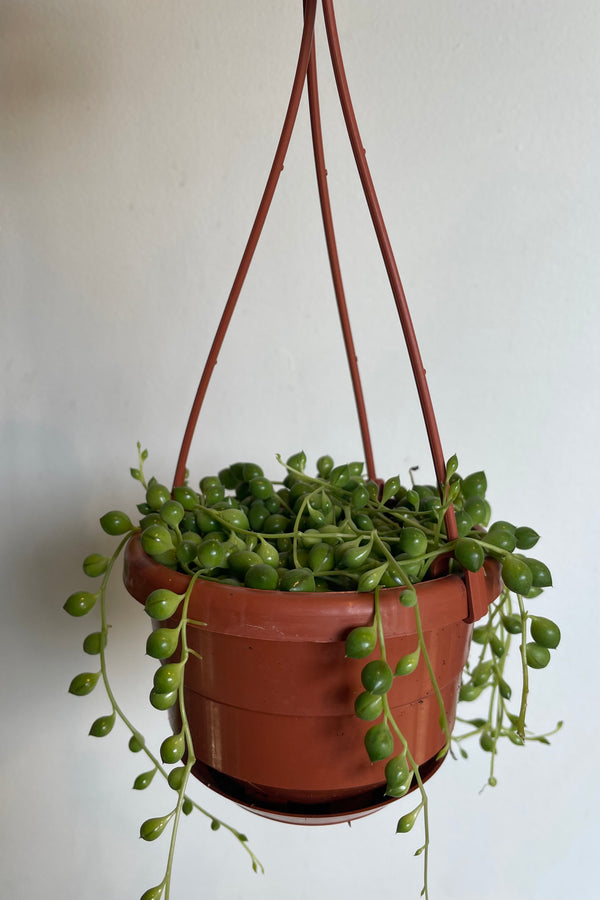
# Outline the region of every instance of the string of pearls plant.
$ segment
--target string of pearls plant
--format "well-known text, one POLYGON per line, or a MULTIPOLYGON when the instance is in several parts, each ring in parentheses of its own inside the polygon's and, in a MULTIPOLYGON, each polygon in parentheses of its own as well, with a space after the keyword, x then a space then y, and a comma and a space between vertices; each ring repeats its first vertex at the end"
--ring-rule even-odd
POLYGON ((187 645, 187 625, 203 626, 187 616, 191 591, 198 579, 211 579, 252 589, 312 592, 349 590, 373 594, 373 624, 352 629, 346 638, 346 657, 366 660, 361 675, 363 690, 355 699, 355 715, 370 724, 363 738, 370 761, 385 761, 386 794, 399 799, 416 785, 419 803, 398 819, 397 833, 408 833, 422 816, 424 839, 416 854, 424 857, 423 897, 429 898, 428 871, 430 832, 427 795, 413 752, 394 715, 387 696, 396 678, 409 678, 423 660, 438 702, 444 743, 439 758, 456 749, 465 758, 464 741, 475 738, 490 758, 488 785, 496 786, 495 763, 502 741, 521 746, 530 741, 548 743, 549 734, 534 734, 525 727, 531 669, 545 669, 560 641, 560 629, 551 619, 529 613, 525 606, 551 585, 551 575, 544 562, 525 554, 537 544, 539 535, 530 527, 492 520, 483 471, 460 478, 456 456, 448 460, 443 488, 415 484, 412 470, 408 487, 396 475, 381 485, 367 479, 359 462, 336 465, 327 454, 318 458, 315 476, 307 474, 305 453, 296 453, 283 463, 285 475, 280 482, 270 480, 255 463, 235 463, 200 481, 198 491, 187 483, 172 490, 144 473, 147 452, 138 444, 138 465, 130 471, 146 492, 136 525, 126 513, 114 509, 99 519, 103 531, 120 539, 111 557, 92 552, 82 563, 86 576, 101 579, 98 590, 71 593, 63 607, 71 616, 81 617, 99 608, 99 629, 88 634, 82 643, 85 653, 98 659, 97 668, 74 676, 68 691, 77 696, 87 695, 102 681, 110 709, 91 724, 90 736, 106 738, 119 718, 129 735, 129 749, 144 756, 150 766, 133 781, 135 791, 148 788, 158 772, 173 791, 173 808, 142 823, 139 836, 151 842, 171 828, 163 881, 142 893, 141 900, 170 900, 174 853, 181 818, 196 812, 208 818, 212 831, 227 830, 249 856, 253 871, 264 871, 245 836, 188 797, 189 780, 195 759, 182 689, 186 664, 193 651, 187 645), (179 615, 177 627, 157 625, 146 640, 146 654, 162 662, 155 673, 149 701, 157 711, 178 707, 181 729, 167 735, 155 753, 118 703, 107 670, 108 621, 107 590, 115 563, 133 534, 140 534, 143 550, 161 564, 190 576, 189 586, 183 595, 161 588, 150 593, 144 606, 149 616, 160 623, 179 615), (450 570, 479 571, 488 556, 499 561, 504 588, 490 607, 486 621, 474 628, 472 654, 464 669, 459 700, 469 702, 488 696, 487 715, 456 719, 467 728, 460 736, 451 734, 444 705, 426 646, 415 584, 431 578, 431 565, 441 554, 451 555, 450 570), (400 587, 399 602, 415 611, 418 645, 399 660, 388 659, 380 606, 380 588, 400 587), (506 665, 512 641, 518 646, 520 683, 516 691, 509 685, 506 665), (459 532, 457 540, 448 540, 443 517, 453 503, 459 532))

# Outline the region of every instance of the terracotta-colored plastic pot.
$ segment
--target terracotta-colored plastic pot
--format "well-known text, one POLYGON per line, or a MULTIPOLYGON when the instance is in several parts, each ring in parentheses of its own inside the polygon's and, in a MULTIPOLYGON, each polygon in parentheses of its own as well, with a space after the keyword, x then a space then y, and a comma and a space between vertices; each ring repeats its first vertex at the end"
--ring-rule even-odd
MULTIPOLYGON (((203 659, 190 656, 185 669, 185 701, 197 763, 194 772, 201 781, 252 810, 281 821, 330 823, 362 816, 386 803, 384 762, 370 764, 362 741, 369 724, 354 716, 354 699, 363 690, 360 678, 364 661, 345 659, 345 638, 352 628, 373 623, 373 595, 352 592, 304 593, 253 590, 207 581, 197 581, 190 602, 188 617, 207 623, 204 627, 188 625, 188 643, 203 659)), ((451 728, 454 722, 461 673, 467 658, 472 627, 464 621, 468 614, 465 584, 455 573, 416 585, 426 641, 451 728)), ((439 723, 439 709, 423 658, 412 675, 396 679, 387 698, 425 779, 441 764, 435 759, 444 742, 439 723)), ((159 564, 144 553, 138 536, 133 536, 126 550, 124 580, 128 591, 142 604, 151 591, 162 586, 183 594, 190 579, 159 564)), ((398 603, 399 589, 384 589, 380 594, 388 660, 393 667, 398 659, 417 648, 415 612, 398 603)), ((485 584, 490 604, 500 592, 499 568, 494 561, 485 561, 485 584)))

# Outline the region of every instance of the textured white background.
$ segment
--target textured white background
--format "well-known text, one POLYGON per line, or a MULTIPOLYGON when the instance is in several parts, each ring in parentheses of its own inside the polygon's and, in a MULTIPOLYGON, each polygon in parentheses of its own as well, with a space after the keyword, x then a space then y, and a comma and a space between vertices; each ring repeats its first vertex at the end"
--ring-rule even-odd
MULTIPOLYGON (((128 475, 138 439, 151 449, 151 471, 169 480, 193 392, 256 210, 286 105, 300 33, 301 0, 218 0, 0 0, 0 172, 2 573, 0 798, 0 895, 7 900, 135 898, 161 877, 165 847, 136 840, 140 821, 169 808, 164 789, 130 792, 141 761, 129 754, 121 727, 103 742, 85 737, 92 719, 108 710, 99 690, 85 700, 66 695, 71 675, 90 666, 77 644, 90 627, 60 612, 65 595, 83 586, 80 558, 111 545, 96 527, 97 516, 114 506, 133 508, 139 497, 128 475)), ((475 748, 470 763, 448 761, 431 784, 432 826, 431 900, 597 900, 598 669, 599 228, 599 7, 593 0, 448 0, 338 0, 338 21, 357 115, 420 340, 446 454, 458 453, 463 471, 486 468, 495 516, 531 524, 544 534, 539 553, 552 565, 556 584, 535 609, 560 620, 564 639, 548 670, 534 674, 530 725, 544 729, 563 717, 567 726, 550 747, 510 748, 499 758, 499 787, 479 794, 487 761, 475 748)), ((239 458, 257 459, 273 475, 275 452, 355 458, 361 453, 327 270, 304 103, 277 196, 212 385, 190 461, 198 476, 239 458)), ((247 832, 268 873, 253 877, 244 855, 224 832, 213 836, 201 821, 187 821, 176 863, 173 898, 288 900, 417 897, 420 888, 419 835, 393 835, 400 804, 349 828, 295 829, 260 820, 197 789, 199 798, 247 832)), ((425 479, 431 477, 426 445, 400 333, 352 164, 325 56, 320 53, 327 159, 345 277, 380 474, 391 475, 421 461, 425 479)), ((118 589, 113 609, 115 682, 126 708, 141 703, 141 728, 160 741, 166 723, 144 704, 153 664, 143 658, 146 624, 143 613, 118 589)))

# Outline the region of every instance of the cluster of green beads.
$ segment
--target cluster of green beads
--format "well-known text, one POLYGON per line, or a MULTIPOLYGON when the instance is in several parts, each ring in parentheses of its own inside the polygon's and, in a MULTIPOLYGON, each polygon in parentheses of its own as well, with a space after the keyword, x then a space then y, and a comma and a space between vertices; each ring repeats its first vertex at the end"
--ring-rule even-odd
MULTIPOLYGON (((139 834, 144 841, 156 841, 170 825, 171 835, 166 870, 160 883, 144 891, 140 900, 169 900, 173 857, 181 815, 188 816, 195 810, 209 819, 211 831, 226 830, 242 845, 250 857, 253 871, 262 870, 262 865, 248 845, 246 836, 192 801, 185 792, 195 759, 182 693, 185 665, 192 650, 187 648, 186 629, 189 621, 186 611, 195 578, 191 579, 188 589, 182 594, 162 589, 155 590, 146 598, 145 609, 150 617, 159 623, 178 614, 178 624, 174 627, 159 627, 152 631, 146 642, 146 653, 161 663, 155 671, 150 697, 151 705, 158 710, 166 710, 178 703, 182 728, 175 734, 168 734, 161 743, 158 755, 154 753, 119 705, 108 677, 106 654, 109 630, 106 605, 107 586, 115 563, 130 537, 138 531, 126 514, 119 511, 111 511, 100 518, 101 527, 109 535, 122 537, 111 558, 94 552, 84 559, 83 570, 88 577, 103 579, 97 591, 81 590, 69 595, 63 607, 68 614, 78 618, 89 615, 97 605, 100 609, 100 630, 91 632, 84 638, 83 649, 86 654, 99 659, 99 667, 94 671, 81 672, 70 681, 69 692, 76 696, 84 696, 91 693, 99 683, 103 683, 112 710, 92 723, 89 734, 97 738, 108 736, 119 718, 130 733, 128 745, 130 752, 145 756, 152 766, 136 776, 132 786, 137 791, 148 789, 158 772, 166 780, 176 797, 173 808, 167 814, 150 817, 141 823, 139 834)), ((146 456, 140 452, 140 465, 146 456)))
POLYGON ((148 454, 138 446, 139 467, 130 471, 146 490, 138 526, 119 509, 108 512, 99 520, 104 532, 122 539, 111 557, 91 553, 82 564, 86 576, 103 579, 99 591, 77 591, 69 596, 63 608, 73 617, 87 616, 99 600, 101 627, 84 637, 84 653, 100 658, 99 669, 74 676, 68 690, 78 696, 89 694, 102 679, 111 705, 110 711, 93 722, 90 735, 105 738, 119 717, 130 731, 129 750, 145 753, 154 766, 136 777, 134 789, 146 789, 159 771, 178 797, 174 809, 165 815, 145 820, 139 836, 153 842, 173 822, 167 870, 161 883, 147 890, 140 900, 168 898, 178 818, 196 809, 209 818, 212 831, 223 826, 246 848, 255 871, 262 868, 243 835, 191 801, 184 792, 194 759, 182 694, 184 668, 190 652, 186 642, 187 602, 195 579, 204 578, 253 589, 308 592, 353 590, 374 593, 373 624, 353 629, 346 639, 346 655, 357 660, 373 656, 378 645, 380 654, 364 664, 361 675, 363 690, 355 700, 356 716, 370 724, 363 739, 370 761, 385 761, 386 795, 401 798, 417 782, 422 802, 398 821, 397 832, 409 832, 421 812, 425 820, 425 842, 416 854, 424 853, 426 897, 429 840, 427 798, 417 765, 386 698, 396 678, 409 676, 424 659, 440 708, 440 725, 447 742, 439 755, 446 753, 450 745, 448 723, 423 636, 415 584, 429 577, 431 564, 440 554, 449 555, 449 568, 479 572, 487 556, 499 560, 504 586, 500 596, 490 607, 487 620, 472 631, 478 659, 467 664, 459 699, 473 701, 489 690, 488 716, 465 720, 473 731, 455 738, 463 756, 462 739, 478 734, 481 747, 492 755, 489 783, 494 784, 493 766, 498 740, 505 736, 517 745, 532 739, 547 743, 547 735, 533 735, 524 728, 529 669, 545 668, 560 641, 560 630, 552 620, 529 614, 524 605, 552 583, 546 564, 524 553, 534 547, 539 537, 533 529, 503 521, 492 522, 484 472, 459 477, 456 456, 448 460, 445 482, 439 487, 418 484, 402 485, 398 475, 380 483, 365 477, 360 461, 338 465, 326 454, 317 461, 315 477, 307 474, 305 453, 296 453, 286 461, 283 481, 271 481, 256 463, 235 463, 200 481, 197 491, 188 484, 170 490, 153 477, 146 483, 143 467, 148 454), (143 550, 161 564, 193 576, 185 595, 158 588, 147 597, 146 612, 160 623, 180 612, 178 625, 161 624, 147 637, 146 654, 162 662, 155 672, 149 702, 160 711, 179 703, 182 729, 164 739, 156 756, 119 707, 108 679, 105 653, 108 635, 105 602, 109 575, 128 538, 140 532, 143 550), (378 593, 384 587, 400 587, 398 602, 414 609, 417 625, 417 647, 390 666, 387 660, 378 593), (523 678, 519 710, 507 708, 512 694, 504 669, 511 639, 519 636, 523 678), (450 541, 446 529, 446 512, 454 507, 458 537, 450 541))
MULTIPOLYGON (((401 753, 394 755, 395 741, 390 722, 400 737, 401 735, 392 717, 385 697, 391 689, 395 678, 410 675, 418 666, 421 653, 420 645, 413 651, 399 658, 393 670, 386 659, 383 642, 380 648, 380 657, 365 663, 361 673, 361 682, 364 689, 355 699, 354 709, 357 717, 370 723, 381 718, 382 722, 370 726, 364 736, 365 748, 371 762, 388 760, 385 769, 386 785, 386 795, 395 798, 403 797, 411 787, 415 774, 408 747, 404 746, 401 753)), ((346 657, 353 659, 364 659, 374 654, 381 631, 379 606, 377 602, 374 625, 356 627, 347 636, 345 645, 346 657)), ((415 606, 417 601, 415 589, 406 589, 400 595, 400 602, 407 607, 415 606)))
MULTIPOLYGON (((462 567, 477 572, 487 555, 501 559, 505 584, 527 596, 531 589, 550 584, 550 574, 542 562, 512 552, 529 547, 537 536, 529 527, 510 532, 505 523, 495 523, 485 535, 490 516, 484 473, 477 472, 463 479, 454 471, 449 475, 444 503, 437 488, 431 485, 402 485, 398 475, 381 484, 367 478, 359 461, 338 465, 327 455, 318 458, 315 477, 306 473, 306 456, 301 452, 290 457, 285 464, 286 474, 282 482, 271 481, 256 463, 234 463, 215 475, 202 477, 197 491, 188 484, 170 490, 153 478, 147 483, 145 501, 139 505, 142 548, 161 564, 186 573, 256 589, 288 591, 373 591, 376 586, 393 587, 424 580, 434 557, 449 548, 462 567), (444 517, 448 504, 454 503, 459 539, 448 545, 444 517)), ((142 481, 143 473, 137 469, 131 472, 142 481)))

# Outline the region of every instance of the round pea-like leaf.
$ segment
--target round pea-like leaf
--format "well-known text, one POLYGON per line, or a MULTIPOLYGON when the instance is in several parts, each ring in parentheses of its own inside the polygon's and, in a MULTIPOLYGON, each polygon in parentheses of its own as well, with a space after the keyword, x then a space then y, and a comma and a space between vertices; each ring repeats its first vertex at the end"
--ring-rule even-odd
POLYGON ((411 526, 406 526, 402 528, 399 545, 402 551, 412 558, 416 558, 423 555, 426 551, 427 547, 427 538, 424 532, 420 528, 411 526))
POLYGON ((352 491, 351 498, 351 506, 353 510, 358 510, 364 508, 369 503, 370 497, 368 490, 364 484, 360 484, 352 491))
POLYGON ((76 696, 83 696, 89 694, 95 687, 100 677, 100 672, 93 673, 89 672, 79 674, 73 678, 68 689, 70 693, 76 696))
POLYGON ((375 695, 365 691, 357 696, 355 701, 354 708, 356 716, 362 720, 371 721, 377 719, 383 712, 383 699, 381 695, 375 695))
POLYGON ((94 606, 96 602, 98 595, 93 593, 82 591, 71 594, 67 599, 63 608, 69 615, 76 617, 80 617, 89 613, 94 606))
POLYGON ((456 454, 453 454, 449 459, 446 464, 446 479, 448 480, 457 472, 458 466, 458 460, 456 454))
POLYGON ((175 614, 183 599, 183 595, 179 595, 167 589, 160 588, 151 592, 146 600, 145 607, 146 613, 152 618, 159 621, 166 620, 175 614))
POLYGON ((456 558, 463 567, 469 571, 476 572, 480 570, 484 561, 484 552, 480 543, 476 539, 464 537, 459 539, 456 544, 455 551, 456 558))
POLYGON ((178 500, 169 499, 164 503, 160 509, 160 517, 166 524, 172 527, 178 526, 183 518, 185 511, 183 506, 178 500))
POLYGON ((344 487, 351 479, 351 474, 348 464, 344 465, 340 465, 333 468, 329 473, 328 478, 331 484, 337 487, 344 487))
POLYGON ((141 538, 142 547, 146 553, 154 557, 158 556, 168 551, 173 550, 173 542, 168 528, 164 525, 156 523, 151 523, 143 530, 141 538))
POLYGON ((351 631, 346 638, 345 649, 346 656, 353 659, 360 659, 369 656, 375 648, 377 641, 377 632, 375 626, 358 626, 351 631))
POLYGON ((526 594, 532 586, 533 578, 531 571, 528 566, 524 561, 513 555, 507 555, 502 564, 502 578, 507 588, 517 594, 526 594))
POLYGON ((539 539, 539 534, 529 527, 525 526, 520 526, 515 531, 516 544, 519 549, 524 550, 528 550, 534 547, 537 543, 539 539))
POLYGON ((99 737, 103 737, 107 735, 111 732, 115 722, 115 713, 113 712, 112 714, 99 717, 93 723, 89 732, 90 736, 99 737))
POLYGON ((133 785, 133 790, 144 790, 149 786, 153 779, 156 773, 156 768, 151 770, 140 774, 135 778, 133 785))
POLYGON ((385 777, 389 789, 397 789, 404 785, 411 773, 405 753, 391 758, 387 763, 385 769, 385 777))
POLYGON ((486 660, 476 665, 472 673, 472 678, 473 684, 477 687, 485 686, 491 675, 493 666, 493 662, 490 660, 486 660))
POLYGON ((490 634, 490 629, 486 626, 477 626, 473 629, 472 638, 472 642, 482 645, 488 643, 490 634))
POLYGON ((471 702, 477 699, 480 695, 482 693, 483 687, 478 687, 471 683, 467 683, 460 686, 459 699, 461 701, 471 702))
POLYGON ((199 497, 197 493, 188 486, 180 486, 173 489, 173 499, 181 504, 186 511, 192 510, 199 505, 199 497))
POLYGON ((417 647, 417 649, 401 658, 397 664, 394 673, 395 676, 403 676, 411 674, 417 668, 420 658, 420 647, 417 647))
POLYGON ((545 668, 549 664, 551 657, 549 649, 534 642, 529 642, 526 646, 526 660, 529 667, 537 669, 545 668))
POLYGON ((480 737, 479 742, 482 749, 487 752, 493 752, 496 745, 496 741, 492 734, 488 731, 483 731, 480 737))
POLYGON ((178 792, 185 780, 186 770, 185 766, 178 766, 169 773, 167 780, 169 785, 174 791, 178 792))
POLYGON ((327 478, 332 469, 334 465, 334 461, 331 456, 327 455, 322 455, 317 461, 317 470, 321 478, 327 478))
POLYGON ((106 645, 106 633, 101 631, 99 632, 94 632, 87 635, 83 642, 83 648, 86 653, 90 655, 99 655, 106 645))
POLYGON ((542 588, 552 586, 552 577, 550 571, 546 565, 539 560, 529 557, 527 557, 525 561, 532 574, 532 584, 533 588, 542 588))
MULTIPOLYGON (((249 588, 264 590, 276 590, 279 582, 279 576, 277 571, 272 565, 262 562, 250 566, 246 571, 243 577, 245 586, 249 588)), ((258 554, 253 554, 259 558, 258 554)))
POLYGON ((340 568, 353 570, 361 567, 370 556, 372 543, 370 540, 369 542, 361 546, 354 546, 347 549, 342 553, 338 564, 340 568))
POLYGON ((496 633, 493 632, 490 636, 490 646, 494 655, 498 658, 500 658, 504 655, 505 651, 505 646, 496 633))
POLYGON ((86 557, 83 562, 83 569, 85 574, 89 577, 97 577, 105 573, 110 559, 100 554, 94 553, 86 557))
POLYGON ((483 538, 486 543, 508 552, 513 552, 517 545, 515 536, 509 531, 505 529, 497 528, 489 531, 483 538))
POLYGON ((463 496, 467 499, 474 497, 484 497, 487 489, 487 479, 485 474, 483 471, 479 471, 466 476, 462 481, 462 490, 463 496))
POLYGON ((394 742, 392 734, 387 723, 383 722, 373 726, 366 732, 364 740, 365 746, 371 762, 385 759, 390 756, 394 748, 394 742))
POLYGON ((100 524, 103 530, 108 534, 112 536, 118 536, 134 530, 134 527, 126 513, 118 510, 114 510, 108 512, 100 518, 100 524))
POLYGON ((414 589, 410 588, 402 591, 399 596, 399 600, 402 605, 409 608, 414 607, 417 603, 417 595, 414 589))
POLYGON ((481 496, 472 496, 466 501, 464 509, 468 514, 476 525, 480 525, 487 526, 491 515, 491 509, 489 503, 481 496))
POLYGON ((502 698, 506 700, 511 700, 512 690, 509 684, 505 681, 502 678, 499 682, 499 691, 502 698))
POLYGON ((381 502, 384 504, 394 496, 399 490, 401 486, 401 482, 399 476, 393 476, 386 481, 383 488, 381 502))
POLYGON ((166 486, 155 482, 151 482, 146 492, 146 501, 152 509, 159 510, 165 502, 170 499, 170 491, 166 486))
POLYGON ((556 649, 560 643, 561 637, 561 633, 558 625, 548 618, 542 617, 532 617, 530 627, 531 635, 536 644, 549 649, 556 649))
POLYGON ((152 841, 157 839, 163 832, 169 823, 173 814, 171 813, 165 816, 150 818, 143 822, 140 828, 140 837, 146 841, 152 841))
POLYGON ((522 621, 520 616, 515 614, 511 614, 509 615, 502 615, 501 618, 502 624, 506 631, 514 635, 522 633, 522 621))
POLYGON ((282 575, 280 582, 280 589, 284 591, 314 592, 315 586, 314 574, 310 569, 302 567, 301 568, 289 570, 282 575))
POLYGON ((166 710, 173 706, 177 702, 178 694, 177 690, 166 693, 159 693, 153 688, 150 693, 149 699, 152 706, 156 709, 162 711, 166 710))
POLYGON ((146 644, 146 653, 153 658, 158 659, 167 659, 175 653, 178 644, 180 632, 179 628, 158 628, 149 635, 146 644))
POLYGON ((420 805, 400 818, 397 824, 396 833, 407 833, 412 829, 419 814, 422 808, 422 805, 420 805))
POLYGON ((159 667, 155 673, 153 681, 155 691, 161 694, 165 694, 178 689, 180 684, 183 670, 183 663, 169 663, 159 667))
POLYGON ((160 749, 161 758, 164 763, 170 765, 178 762, 182 759, 186 745, 184 733, 178 733, 167 737, 162 743, 160 749))
POLYGON ((163 894, 163 885, 159 885, 154 887, 150 888, 144 892, 140 899, 141 900, 160 900, 163 894))
POLYGON ((388 663, 380 659, 371 661, 364 666, 361 675, 361 679, 363 686, 367 692, 378 695, 382 695, 388 692, 392 685, 393 679, 393 673, 388 663))
POLYGON ((464 510, 456 510, 456 519, 457 529, 459 537, 463 537, 469 533, 472 529, 474 524, 470 515, 464 510))
POLYGON ((380 566, 363 573, 359 579, 357 587, 357 592, 370 592, 374 590, 380 582, 388 567, 387 561, 380 566))
POLYGON ((144 747, 145 741, 142 735, 136 732, 136 733, 132 735, 128 743, 128 747, 131 752, 136 753, 140 752, 144 747))

